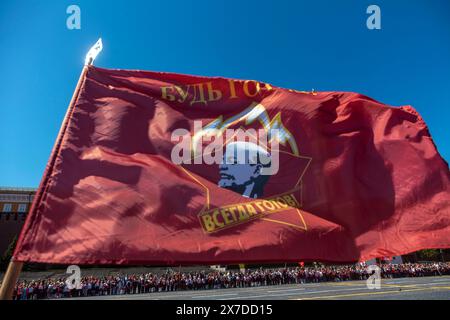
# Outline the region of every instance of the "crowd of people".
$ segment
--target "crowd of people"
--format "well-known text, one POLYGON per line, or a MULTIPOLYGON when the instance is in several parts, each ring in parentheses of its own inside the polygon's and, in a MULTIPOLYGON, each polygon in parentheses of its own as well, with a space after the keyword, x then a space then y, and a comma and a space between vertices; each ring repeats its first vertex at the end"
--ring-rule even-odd
MULTIPOLYGON (((364 264, 336 266, 317 265, 275 269, 257 269, 242 271, 215 271, 211 270, 199 272, 177 272, 170 270, 162 274, 147 273, 143 274, 119 274, 100 277, 89 276, 82 277, 78 287, 71 289, 72 284, 66 282, 66 278, 52 278, 29 281, 18 281, 14 291, 14 299, 21 300, 28 300, 62 298, 111 295, 133 294, 188 290, 201 290, 227 288, 238 288, 290 284, 299 284, 332 281, 365 280, 372 274, 364 264)), ((416 263, 412 264, 381 264, 380 269, 382 278, 417 277, 429 276, 450 275, 450 263, 431 263, 423 264, 416 263)))

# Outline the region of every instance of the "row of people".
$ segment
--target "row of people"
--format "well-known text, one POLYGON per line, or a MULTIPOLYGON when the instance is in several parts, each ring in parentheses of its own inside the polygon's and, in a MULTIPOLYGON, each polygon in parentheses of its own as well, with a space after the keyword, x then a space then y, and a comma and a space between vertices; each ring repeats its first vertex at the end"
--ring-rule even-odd
MULTIPOLYGON (((315 282, 334 281, 365 280, 372 274, 364 264, 332 266, 317 265, 310 267, 303 267, 272 269, 258 269, 242 271, 228 271, 176 272, 169 270, 162 274, 147 273, 143 274, 120 274, 98 277, 90 276, 82 278, 78 288, 70 289, 70 284, 66 283, 66 278, 53 278, 28 281, 19 281, 15 287, 14 299, 20 300, 61 298, 146 293, 169 291, 218 289, 225 288, 237 288, 289 284, 299 284, 315 282)), ((381 277, 386 278, 436 276, 450 274, 450 263, 442 263, 416 264, 386 264, 380 265, 381 277)))

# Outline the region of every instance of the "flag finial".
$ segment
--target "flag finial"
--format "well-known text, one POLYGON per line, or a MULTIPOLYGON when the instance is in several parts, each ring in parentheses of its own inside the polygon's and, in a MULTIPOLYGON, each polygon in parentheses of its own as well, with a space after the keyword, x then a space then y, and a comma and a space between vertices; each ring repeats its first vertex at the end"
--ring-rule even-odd
POLYGON ((91 47, 86 56, 84 65, 92 65, 93 63, 93 62, 97 56, 102 50, 103 47, 101 38, 99 38, 95 44, 91 47))

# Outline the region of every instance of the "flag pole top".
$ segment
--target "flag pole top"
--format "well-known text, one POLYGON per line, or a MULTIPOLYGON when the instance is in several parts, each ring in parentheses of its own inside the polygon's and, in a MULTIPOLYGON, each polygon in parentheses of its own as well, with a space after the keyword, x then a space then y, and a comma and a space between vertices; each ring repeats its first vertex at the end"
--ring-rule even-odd
POLYGON ((92 65, 94 61, 98 54, 102 51, 103 47, 103 46, 101 38, 99 38, 96 43, 92 46, 86 55, 84 64, 85 66, 92 65))

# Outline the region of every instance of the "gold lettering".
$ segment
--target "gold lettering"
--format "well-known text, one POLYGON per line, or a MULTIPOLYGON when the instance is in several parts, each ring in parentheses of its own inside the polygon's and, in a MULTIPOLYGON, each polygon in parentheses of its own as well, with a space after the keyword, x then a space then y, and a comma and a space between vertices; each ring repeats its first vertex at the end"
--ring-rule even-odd
POLYGON ((190 103, 191 106, 196 103, 203 103, 206 105, 207 105, 207 101, 205 100, 205 96, 204 92, 203 83, 198 83, 200 84, 196 84, 192 85, 192 87, 194 91, 194 96, 190 103), (198 96, 197 97, 197 92, 200 95, 198 96), (196 89, 197 87, 197 91, 196 89))
POLYGON ((273 88, 270 84, 266 83, 262 84, 265 85, 260 89, 263 90, 271 91, 273 88))
POLYGON ((212 82, 207 82, 207 88, 209 101, 215 101, 219 100, 222 96, 222 92, 218 89, 215 89, 215 91, 212 87, 212 82))
POLYGON ((265 208, 269 210, 274 210, 275 208, 275 207, 271 201, 264 200, 262 203, 265 208))
POLYGON ((212 220, 211 216, 208 214, 206 214, 202 216, 203 223, 206 229, 206 231, 211 232, 215 230, 215 225, 213 221, 212 220))
POLYGON ((245 94, 249 97, 253 97, 257 95, 258 94, 260 90, 260 86, 258 82, 251 80, 248 80, 244 81, 243 89, 245 94), (250 93, 249 89, 249 85, 250 83, 254 83, 255 85, 255 91, 254 93, 250 93))
POLYGON ((173 87, 169 86, 165 86, 167 87, 161 87, 162 93, 162 99, 169 100, 169 101, 173 101, 175 100, 175 96, 173 94, 169 94, 168 92, 169 90, 173 90, 173 87))
POLYGON ((272 205, 276 207, 276 209, 280 209, 281 208, 277 201, 276 201, 272 199, 268 200, 272 203, 272 205))
POLYGON ((254 215, 258 214, 257 213, 254 207, 250 204, 246 204, 246 207, 248 212, 250 216, 254 215))
POLYGON ((260 212, 264 212, 265 210, 262 206, 260 201, 254 203, 258 208, 260 211, 260 212))
POLYGON ((293 195, 286 195, 282 197, 284 198, 284 199, 289 206, 293 207, 297 207, 297 203, 291 196, 293 195))
POLYGON ((227 209, 230 211, 230 212, 232 216, 234 221, 238 220, 236 219, 236 215, 235 213, 236 207, 231 207, 227 209))
POLYGON ((230 93, 231 94, 230 99, 233 98, 238 98, 237 94, 236 96, 235 81, 231 79, 227 80, 229 81, 230 93))
POLYGON ((189 86, 186 87, 186 91, 184 91, 182 87, 178 86, 174 86, 174 87, 179 94, 181 98, 178 99, 178 102, 184 102, 188 96, 189 86))
POLYGON ((277 203, 283 208, 286 208, 288 206, 285 200, 284 201, 282 197, 277 197, 279 198, 276 198, 277 203))
POLYGON ((223 227, 224 225, 224 223, 218 221, 218 217, 217 217, 219 214, 219 210, 215 210, 213 214, 213 218, 215 225, 217 225, 219 227, 223 227))
POLYGON ((229 219, 229 214, 227 209, 222 209, 221 212, 222 216, 224 220, 225 225, 231 224, 233 221, 229 219))
POLYGON ((240 221, 249 219, 249 216, 245 210, 242 206, 238 206, 237 208, 239 213, 239 219, 240 221))

